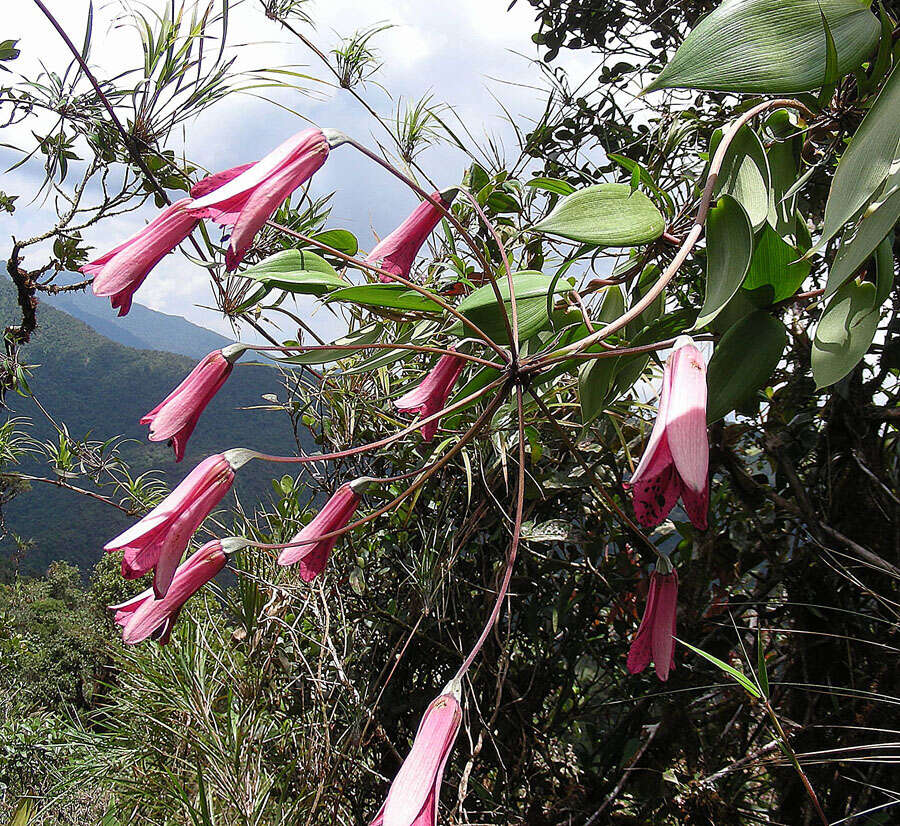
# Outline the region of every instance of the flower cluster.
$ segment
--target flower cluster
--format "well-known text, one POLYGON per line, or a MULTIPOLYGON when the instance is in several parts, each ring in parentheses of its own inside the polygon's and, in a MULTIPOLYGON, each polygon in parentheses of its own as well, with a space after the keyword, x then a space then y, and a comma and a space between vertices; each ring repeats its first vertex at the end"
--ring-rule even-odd
MULTIPOLYGON (((122 551, 122 575, 131 580, 153 571, 153 587, 125 602, 111 607, 127 644, 152 638, 166 645, 180 610, 193 595, 225 567, 228 553, 248 545, 279 550, 278 565, 297 566, 301 580, 309 582, 322 573, 339 538, 362 521, 351 524, 367 487, 378 480, 365 477, 340 485, 314 518, 285 544, 265 545, 234 537, 209 541, 181 562, 195 533, 231 488, 236 470, 252 458, 291 460, 233 448, 205 459, 153 510, 105 546, 106 552, 122 551)), ((94 293, 109 297, 122 315, 128 312, 134 293, 161 258, 187 238, 202 218, 230 229, 225 261, 227 271, 235 270, 252 247, 255 236, 289 194, 308 181, 325 162, 332 148, 347 139, 313 127, 297 134, 258 161, 211 175, 193 186, 190 196, 165 209, 139 233, 82 269, 94 277, 94 293)), ((688 336, 679 337, 665 364, 657 417, 639 465, 629 483, 637 522, 650 528, 663 522, 680 499, 691 522, 699 530, 706 530, 709 495, 706 420, 706 368, 703 356, 688 336)), ((462 721, 460 681, 497 618, 515 557, 512 551, 495 608, 481 636, 451 684, 427 707, 412 747, 371 826, 435 826, 441 779, 462 721)), ((248 345, 236 344, 208 354, 172 392, 142 418, 152 441, 170 441, 179 462, 201 415, 226 380, 248 345)), ((626 661, 628 672, 641 672, 653 661, 658 678, 665 681, 673 668, 678 576, 663 555, 650 578, 646 609, 626 661)), ((359 264, 374 268, 381 280, 407 282, 417 254, 453 202, 457 188, 431 194, 359 264)), ((469 358, 457 348, 419 348, 442 354, 421 382, 393 402, 400 412, 418 415, 423 442, 434 440, 449 398, 469 358)), ((516 381, 521 412, 521 377, 512 358, 509 386, 516 381)), ((521 523, 522 485, 517 512, 521 523)))

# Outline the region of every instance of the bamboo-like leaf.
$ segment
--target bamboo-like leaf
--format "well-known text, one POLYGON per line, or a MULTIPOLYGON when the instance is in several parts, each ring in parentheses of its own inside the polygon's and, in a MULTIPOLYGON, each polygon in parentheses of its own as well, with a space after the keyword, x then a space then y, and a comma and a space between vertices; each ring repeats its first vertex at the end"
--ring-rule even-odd
POLYGON ((836 169, 827 201, 822 235, 816 248, 821 248, 873 197, 890 173, 892 165, 900 155, 900 67, 896 67, 882 89, 876 101, 853 136, 836 169))
POLYGON ((749 269, 753 251, 753 234, 749 219, 742 205, 729 195, 723 195, 708 214, 706 228, 706 296, 694 329, 700 329, 713 320, 739 289, 749 269))
POLYGON ((564 237, 576 241, 610 247, 626 247, 648 242, 660 236, 665 228, 665 219, 650 199, 640 191, 632 191, 630 185, 606 183, 587 187, 564 198, 547 217, 534 226, 534 230, 564 237))
POLYGON ((761 630, 757 629, 757 681, 764 697, 768 697, 769 693, 769 683, 765 658, 765 648, 762 636, 761 630))
POLYGON ((726 415, 753 396, 767 381, 778 364, 787 342, 786 330, 780 320, 763 311, 758 311, 745 317, 726 332, 716 347, 708 368, 707 382, 708 388, 707 421, 711 424, 726 415))
POLYGON ((878 21, 868 8, 869 3, 858 0, 725 0, 690 32, 672 59, 646 91, 675 87, 751 93, 796 93, 821 87, 826 76, 827 40, 822 18, 827 19, 837 50, 837 73, 841 76, 855 69, 874 48, 880 31, 878 21))
MULTIPOLYGON (((344 349, 314 350, 297 356, 274 359, 280 362, 295 364, 323 364, 352 356, 354 352, 360 352, 360 350, 344 349)), ((368 325, 337 340, 333 344, 343 347, 348 345, 355 346, 375 343, 380 337, 384 328, 382 324, 377 323, 368 325)))
POLYGON ((825 309, 816 329, 811 356, 812 371, 818 389, 832 385, 850 373, 860 361, 873 341, 879 319, 876 285, 870 282, 860 283, 854 280, 847 283, 838 289, 825 309))
POLYGON ((727 663, 704 651, 676 637, 675 639, 683 645, 687 647, 714 665, 737 681, 746 691, 759 700, 762 696, 758 689, 748 677, 727 663))

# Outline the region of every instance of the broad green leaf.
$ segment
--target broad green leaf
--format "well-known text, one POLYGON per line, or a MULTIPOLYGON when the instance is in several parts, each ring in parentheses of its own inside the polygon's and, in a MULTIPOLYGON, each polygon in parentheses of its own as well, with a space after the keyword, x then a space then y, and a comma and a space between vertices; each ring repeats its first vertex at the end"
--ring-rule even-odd
POLYGON ((690 649, 714 665, 737 681, 748 693, 757 698, 761 698, 760 691, 748 677, 730 665, 710 654, 682 640, 676 638, 676 640, 690 649))
POLYGON ((598 323, 608 324, 622 316, 625 311, 625 303, 623 294, 621 288, 617 285, 612 285, 604 289, 602 303, 597 318, 598 323))
POLYGON ((888 176, 894 161, 900 154, 900 66, 893 71, 872 107, 853 136, 836 169, 827 201, 822 236, 817 245, 820 249, 871 199, 888 176))
MULTIPOLYGON (((765 150, 756 132, 745 125, 739 131, 729 146, 723 161, 715 192, 717 196, 724 194, 730 195, 744 207, 754 230, 759 229, 766 221, 774 199, 770 190, 771 179, 765 150)), ((711 143, 711 155, 721 140, 721 133, 717 132, 711 143)))
POLYGON ((837 48, 837 73, 843 75, 855 69, 875 47, 881 27, 865 1, 858 0, 725 0, 690 32, 671 60, 645 91, 676 87, 748 93, 796 93, 821 87, 826 76, 827 42, 822 16, 827 20, 837 48))
POLYGON ((706 225, 706 296, 694 329, 700 329, 712 321, 731 299, 740 287, 749 269, 753 250, 753 234, 749 219, 742 205, 729 195, 723 195, 709 212, 706 225))
POLYGON ((712 423, 723 417, 752 397, 768 380, 777 366, 787 342, 786 330, 780 320, 763 311, 758 311, 744 318, 728 330, 719 342, 709 363, 707 378, 708 391, 707 422, 712 423))
POLYGON ((894 235, 893 231, 881 241, 876 249, 874 258, 876 271, 876 306, 880 307, 888 298, 893 288, 894 274, 894 257, 893 253, 894 235))
POLYGON ((281 289, 291 293, 321 295, 346 286, 348 282, 340 277, 331 265, 320 256, 311 252, 292 249, 279 252, 240 273, 240 275, 259 281, 267 286, 281 289))
POLYGON ((766 224, 756 243, 747 276, 742 286, 759 306, 766 306, 790 297, 794 294, 809 274, 810 266, 809 261, 801 259, 801 254, 787 243, 770 225, 766 224))
POLYGON ((355 235, 349 231, 344 229, 331 229, 317 234, 312 237, 319 242, 348 255, 353 256, 357 253, 359 248, 357 239, 355 235))
POLYGON ((525 185, 530 187, 549 192, 553 194, 565 196, 572 194, 575 190, 574 186, 563 180, 544 177, 538 177, 527 181, 525 185))
POLYGON ((891 230, 900 219, 900 187, 877 205, 864 216, 854 234, 842 241, 829 272, 825 296, 829 297, 863 265, 882 240, 891 230))
MULTIPOLYGON (((361 350, 345 349, 328 349, 312 351, 300 355, 273 359, 280 362, 294 364, 322 364, 350 357, 356 352, 361 352, 361 350)), ((375 343, 380 337, 384 329, 384 324, 375 323, 366 326, 332 343, 343 347, 347 345, 356 346, 375 343)))
POLYGON ((443 312, 440 304, 423 294, 399 284, 378 283, 347 287, 330 293, 325 300, 329 303, 336 301, 387 309, 410 310, 424 312, 443 312))
POLYGON ((662 215, 650 199, 639 191, 632 192, 628 185, 607 183, 590 186, 565 197, 547 217, 535 225, 533 229, 584 243, 590 243, 610 247, 624 247, 645 243, 659 237, 665 229, 665 223, 662 215))
POLYGON ((766 127, 776 138, 767 151, 767 157, 770 173, 772 198, 768 218, 768 222, 780 236, 796 241, 796 193, 789 193, 797 181, 802 139, 798 133, 798 129, 791 121, 789 112, 783 108, 775 111, 766 121, 766 127))
POLYGON ((879 319, 876 285, 870 282, 859 283, 853 279, 838 289, 825 309, 817 327, 812 347, 811 364, 817 389, 832 385, 850 373, 860 361, 873 341, 879 319))
MULTIPOLYGON (((524 271, 513 275, 513 280, 517 306, 519 339, 524 342, 546 327, 549 321, 547 310, 547 294, 552 289, 560 294, 572 288, 568 281, 557 280, 538 272, 524 271)), ((468 318, 498 344, 509 344, 502 308, 498 305, 492 285, 488 284, 476 290, 461 301, 457 308, 459 312, 468 318)), ((503 277, 497 280, 498 290, 503 300, 506 312, 511 319, 511 303, 508 279, 503 277)), ((450 330, 450 334, 459 335, 464 331, 462 323, 458 322, 450 330)))

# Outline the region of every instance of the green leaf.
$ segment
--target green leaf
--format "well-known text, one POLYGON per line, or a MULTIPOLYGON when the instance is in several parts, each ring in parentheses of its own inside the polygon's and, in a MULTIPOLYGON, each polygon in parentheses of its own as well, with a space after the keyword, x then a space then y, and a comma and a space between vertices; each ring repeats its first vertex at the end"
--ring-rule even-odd
POLYGON ((765 659, 765 648, 760 628, 757 632, 757 681, 764 697, 768 697, 769 693, 769 683, 765 659))
POLYGON ((531 187, 558 195, 565 196, 569 195, 575 192, 575 188, 567 182, 559 179, 543 177, 538 177, 527 181, 525 185, 531 187))
POLYGON ((865 2, 854 0, 725 0, 690 32, 669 63, 645 91, 676 87, 748 93, 796 93, 820 87, 826 75, 827 41, 822 15, 827 19, 837 47, 837 73, 841 76, 855 69, 874 48, 881 28, 865 2))
MULTIPOLYGON (((291 357, 273 359, 282 363, 299 364, 323 364, 341 359, 348 358, 361 350, 335 349, 318 350, 291 357)), ((377 322, 366 326, 332 343, 340 346, 350 345, 356 346, 375 343, 380 338, 385 326, 377 322)))
POLYGON ((706 296, 694 329, 699 329, 711 322, 731 299, 740 287, 749 269, 753 250, 753 233, 747 213, 738 201, 728 195, 723 195, 709 212, 706 225, 706 296))
MULTIPOLYGON (((518 317, 518 330, 520 341, 526 341, 548 325, 549 319, 547 311, 547 296, 551 288, 555 292, 566 292, 572 288, 568 281, 559 281, 541 273, 524 271, 513 275, 518 317)), ((502 308, 498 304, 492 286, 487 284, 474 291, 460 302, 457 308, 459 312, 468 318, 498 344, 509 344, 502 308)), ((497 286, 507 313, 511 317, 511 305, 508 278, 498 278, 497 286)), ((463 331, 461 322, 457 322, 449 331, 452 335, 460 335, 463 331)))
POLYGON ((758 689, 748 677, 730 665, 710 654, 676 637, 678 642, 692 650, 730 676, 736 681, 749 693, 756 698, 761 699, 762 695, 758 689))
POLYGON ((16 46, 19 40, 12 40, 11 39, 0 42, 0 61, 6 61, 18 58, 20 54, 20 50, 16 46))
POLYGON ((777 138, 766 152, 770 173, 772 198, 768 218, 768 222, 780 236, 796 241, 797 228, 796 205, 796 193, 792 193, 791 189, 797 182, 802 140, 798 133, 798 129, 792 122, 788 110, 780 109, 772 113, 766 121, 766 127, 777 138))
POLYGON ((387 309, 410 310, 424 312, 443 312, 442 306, 434 300, 425 295, 398 284, 378 283, 347 287, 330 293, 325 300, 329 303, 336 301, 387 309))
POLYGON ((758 311, 745 317, 728 330, 719 342, 709 363, 707 378, 708 391, 707 422, 712 423, 723 417, 755 395, 756 391, 764 386, 777 366, 787 342, 787 333, 780 320, 763 311, 758 311))
POLYGON ((852 138, 836 169, 826 205, 823 233, 815 249, 821 248, 871 199, 888 176, 894 161, 900 154, 900 120, 897 115, 900 110, 900 65, 894 70, 879 94, 877 99, 852 138))
POLYGON ((348 255, 355 256, 359 249, 357 239, 355 235, 349 231, 344 229, 333 229, 318 233, 312 237, 319 242, 348 255))
POLYGON ((632 192, 628 184, 608 184, 591 185, 564 198, 547 217, 534 226, 534 230, 564 237, 576 241, 614 247, 632 246, 653 240, 661 235, 665 228, 665 222, 662 215, 650 199, 640 191, 632 192))
POLYGON ((291 249, 277 253, 241 272, 240 275, 259 281, 269 287, 281 289, 291 293, 321 295, 342 287, 346 287, 347 282, 340 277, 329 263, 315 253, 291 249))
MULTIPOLYGON (((479 369, 469 381, 455 393, 446 406, 450 406, 475 393, 500 377, 501 373, 497 369, 485 366, 479 369)), ((477 403, 477 400, 471 402, 453 413, 447 420, 447 427, 453 427, 451 423, 458 414, 477 403)))
POLYGON ((876 284, 869 282, 850 281, 838 289, 825 309, 817 327, 811 353, 811 363, 817 389, 832 385, 850 373, 860 361, 873 341, 879 319, 876 284))
POLYGON ((854 234, 843 239, 838 249, 828 276, 825 295, 829 297, 861 267, 880 243, 900 219, 900 186, 893 193, 868 211, 859 224, 854 234))
POLYGON ((632 174, 633 179, 635 171, 639 174, 641 182, 651 190, 659 199, 663 201, 670 213, 675 213, 674 203, 669 195, 659 187, 657 183, 650 173, 639 163, 631 159, 621 155, 613 153, 608 153, 607 158, 617 163, 632 174))
MULTIPOLYGON (((771 179, 766 152, 756 132, 745 125, 738 132, 729 146, 723 161, 715 192, 717 196, 724 194, 730 195, 744 207, 755 231, 767 220, 773 198, 770 192, 771 179)), ((711 142, 710 155, 714 152, 721 139, 721 133, 717 131, 711 142)))
POLYGON ((826 42, 826 52, 825 71, 818 99, 819 108, 825 106, 834 94, 840 75, 836 44, 828 20, 820 8, 820 14, 826 42))
POLYGON ((786 242, 770 225, 766 224, 756 243, 747 276, 742 286, 751 296, 758 306, 766 306, 793 296, 809 274, 810 264, 808 260, 802 259, 800 253, 786 242))

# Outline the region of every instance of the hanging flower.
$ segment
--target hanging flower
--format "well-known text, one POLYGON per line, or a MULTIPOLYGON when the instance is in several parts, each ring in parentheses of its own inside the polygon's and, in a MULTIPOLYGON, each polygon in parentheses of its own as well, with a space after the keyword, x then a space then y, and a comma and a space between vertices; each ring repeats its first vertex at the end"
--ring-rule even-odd
POLYGON ((369 826, 436 826, 440 789, 444 769, 462 720, 462 714, 456 691, 445 691, 430 704, 421 722, 411 750, 390 787, 385 803, 369 826))
MULTIPOLYGON (((395 401, 395 405, 401 412, 418 413, 421 418, 426 418, 438 412, 444 408, 449 395, 463 368, 465 361, 454 355, 445 355, 440 358, 435 366, 418 386, 395 401)), ((438 431, 439 419, 424 425, 421 429, 423 439, 429 443, 438 431)))
POLYGON ((242 545, 245 541, 233 538, 228 540, 214 540, 205 544, 176 569, 169 589, 163 598, 156 598, 152 588, 123 603, 108 607, 115 612, 115 622, 123 628, 123 641, 128 644, 135 644, 151 638, 163 645, 168 643, 175 622, 182 607, 199 589, 219 573, 226 565, 226 553, 242 545))
POLYGON ((347 525, 358 507, 362 494, 372 481, 366 477, 362 477, 339 487, 311 522, 302 529, 290 542, 291 546, 283 549, 278 558, 278 564, 285 567, 300 562, 300 575, 305 582, 309 582, 322 572, 339 537, 335 536, 319 539, 323 535, 339 530, 347 525))
MULTIPOLYGON (((444 214, 442 210, 426 200, 419 204, 413 212, 392 232, 378 243, 364 261, 408 280, 412 265, 421 248, 440 221, 444 214)), ((457 193, 456 187, 440 192, 432 193, 431 198, 448 209, 457 193)), ((383 274, 379 274, 380 281, 390 283, 393 279, 383 274)))
POLYGON ((658 413, 645 452, 631 480, 625 487, 632 488, 635 513, 639 522, 648 528, 664 521, 680 496, 692 524, 700 530, 706 530, 709 495, 708 470, 709 449, 706 425, 706 405, 707 401, 706 368, 703 356, 688 336, 680 336, 665 365, 658 413))
POLYGON ((198 224, 198 218, 187 210, 193 201, 187 197, 167 207, 152 221, 140 231, 112 250, 91 262, 80 267, 80 271, 94 278, 92 288, 95 295, 102 297, 110 297, 112 306, 118 309, 120 317, 126 315, 131 307, 133 295, 159 261, 185 239, 198 224))
POLYGON ((191 212, 195 217, 211 219, 220 225, 233 228, 225 258, 227 270, 234 270, 242 260, 251 245, 256 234, 290 193, 303 184, 324 164, 329 152, 329 142, 325 134, 317 127, 298 132, 260 160, 213 176, 195 186, 195 191, 205 192, 205 186, 213 185, 217 187, 193 201, 191 212))
POLYGON ((216 454, 204 460, 158 505, 138 522, 103 547, 108 552, 123 550, 122 575, 128 579, 136 579, 155 568, 153 590, 158 600, 165 596, 172 581, 175 571, 192 536, 204 520, 230 489, 234 478, 234 466, 228 459, 227 454, 216 454))
POLYGON ((246 349, 245 345, 235 344, 208 354, 191 372, 163 401, 141 418, 140 423, 150 425, 149 440, 155 442, 172 440, 176 461, 183 460, 186 445, 203 411, 227 379, 234 367, 234 363, 246 349))
POLYGON ((639 627, 630 647, 627 660, 627 670, 633 674, 642 672, 652 660, 658 677, 661 681, 667 681, 670 669, 674 668, 674 638, 676 634, 676 619, 678 584, 677 572, 664 562, 663 566, 668 568, 667 572, 661 571, 659 566, 651 575, 646 607, 639 627))

